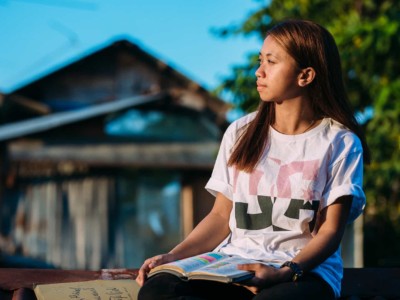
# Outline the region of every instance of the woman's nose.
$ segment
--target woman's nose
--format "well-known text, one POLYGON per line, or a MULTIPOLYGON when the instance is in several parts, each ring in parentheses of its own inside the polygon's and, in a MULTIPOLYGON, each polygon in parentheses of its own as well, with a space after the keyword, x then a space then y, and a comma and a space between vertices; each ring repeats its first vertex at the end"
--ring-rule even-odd
POLYGON ((261 65, 256 69, 255 74, 257 78, 262 77, 265 73, 262 69, 261 67, 263 66, 261 65))

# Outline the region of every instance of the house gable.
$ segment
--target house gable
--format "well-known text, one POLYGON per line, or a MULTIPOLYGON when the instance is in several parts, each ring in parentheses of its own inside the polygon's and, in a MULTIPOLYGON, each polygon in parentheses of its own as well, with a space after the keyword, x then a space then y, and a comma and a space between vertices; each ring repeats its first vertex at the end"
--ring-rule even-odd
POLYGON ((225 113, 228 107, 225 102, 211 94, 198 84, 177 71, 165 63, 146 52, 136 45, 127 40, 120 40, 79 59, 72 63, 17 90, 6 96, 4 110, 8 112, 4 118, 3 123, 24 119, 61 111, 72 110, 134 96, 162 92, 169 92, 177 103, 201 111, 210 111, 216 122, 221 123, 225 122, 225 113))

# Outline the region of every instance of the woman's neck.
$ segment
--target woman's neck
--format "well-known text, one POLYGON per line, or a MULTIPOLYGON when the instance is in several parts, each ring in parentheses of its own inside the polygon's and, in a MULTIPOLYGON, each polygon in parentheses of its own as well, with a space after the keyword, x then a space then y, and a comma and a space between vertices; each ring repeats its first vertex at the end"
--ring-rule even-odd
POLYGON ((297 103, 287 103, 289 102, 277 103, 275 105, 275 122, 272 126, 274 129, 283 134, 292 135, 301 134, 306 132, 315 127, 319 122, 317 122, 319 118, 315 114, 310 107, 309 103, 302 103, 305 101, 300 101, 297 103))

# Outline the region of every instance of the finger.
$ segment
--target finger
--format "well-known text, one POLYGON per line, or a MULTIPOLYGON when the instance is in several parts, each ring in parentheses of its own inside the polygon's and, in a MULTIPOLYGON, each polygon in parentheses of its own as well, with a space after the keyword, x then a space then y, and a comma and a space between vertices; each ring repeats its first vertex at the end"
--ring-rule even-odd
POLYGON ((244 287, 250 291, 254 294, 257 294, 258 290, 258 288, 254 286, 243 285, 243 287, 244 287))
POLYGON ((157 256, 158 257, 153 257, 150 261, 148 265, 149 268, 151 269, 161 264, 162 262, 162 258, 157 256))
POLYGON ((143 286, 145 280, 145 276, 144 272, 139 270, 139 272, 136 278, 136 282, 141 286, 143 286))
POLYGON ((151 269, 157 266, 158 264, 159 266, 159 260, 152 260, 148 265, 149 269, 151 269))
POLYGON ((149 261, 147 259, 140 268, 138 272, 138 274, 136 280, 140 285, 143 285, 147 277, 147 274, 149 271, 150 270, 148 265, 149 263, 149 261))
POLYGON ((138 275, 135 280, 138 284, 139 286, 143 286, 143 282, 142 278, 138 275))
POLYGON ((241 270, 254 271, 255 271, 259 268, 259 264, 256 264, 253 263, 249 264, 241 264, 237 265, 237 268, 241 270))

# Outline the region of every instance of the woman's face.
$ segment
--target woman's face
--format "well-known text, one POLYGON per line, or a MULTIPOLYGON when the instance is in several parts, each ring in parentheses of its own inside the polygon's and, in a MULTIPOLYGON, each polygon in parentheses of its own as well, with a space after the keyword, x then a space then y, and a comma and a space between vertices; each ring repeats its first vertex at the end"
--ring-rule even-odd
POLYGON ((299 84, 299 78, 301 70, 297 66, 294 60, 276 41, 272 36, 268 36, 264 41, 259 57, 260 61, 260 65, 256 71, 257 83, 257 90, 262 101, 272 101, 280 103, 287 100, 293 99, 300 96, 305 92, 299 84))

